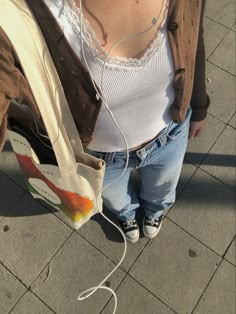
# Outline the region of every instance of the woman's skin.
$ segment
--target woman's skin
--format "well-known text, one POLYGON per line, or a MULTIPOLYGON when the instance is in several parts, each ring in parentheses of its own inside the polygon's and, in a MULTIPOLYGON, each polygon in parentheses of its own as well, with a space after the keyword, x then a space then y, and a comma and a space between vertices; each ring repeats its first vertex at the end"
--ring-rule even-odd
MULTIPOLYGON (((154 27, 146 33, 142 35, 126 41, 120 44, 111 51, 110 56, 115 56, 139 58, 142 56, 153 40, 159 27, 164 15, 164 11, 167 0, 121 0, 117 1, 111 0, 82 0, 83 12, 84 17, 88 20, 91 27, 94 31, 104 51, 108 52, 112 45, 126 36, 140 32, 141 32, 151 26, 153 18, 160 15, 160 19, 154 27), (161 11, 162 5, 162 1, 164 1, 164 7, 161 11)), ((189 138, 190 139, 200 136, 206 127, 206 119, 198 122, 191 121, 190 125, 189 138)), ((74 1, 77 7, 79 7, 79 0, 67 0, 70 1, 74 1)))
MULTIPOLYGON (((148 28, 152 25, 152 19, 161 13, 159 21, 151 30, 137 37, 127 40, 120 44, 111 51, 110 56, 117 56, 131 58, 129 57, 137 58, 142 56, 147 48, 156 36, 157 30, 163 18, 165 10, 166 2, 167 0, 155 1, 157 0, 149 0, 146 6, 147 1, 142 0, 136 1, 138 0, 121 0, 117 1, 111 0, 100 0, 96 1, 92 0, 82 0, 83 12, 84 16, 88 20, 91 27, 95 32, 104 51, 108 52, 112 45, 127 36, 141 32, 148 28), (163 10, 161 10, 162 2, 163 1, 163 10)), ((79 5, 79 1, 75 0, 78 7, 79 5)))

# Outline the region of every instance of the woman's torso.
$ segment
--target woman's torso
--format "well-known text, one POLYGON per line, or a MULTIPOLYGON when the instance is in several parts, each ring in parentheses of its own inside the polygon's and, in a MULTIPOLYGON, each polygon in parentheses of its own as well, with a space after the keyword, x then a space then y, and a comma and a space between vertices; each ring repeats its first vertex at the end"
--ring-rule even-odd
MULTIPOLYGON (((139 9, 137 14, 132 13, 131 7, 120 7, 114 5, 100 17, 101 6, 97 9, 93 6, 88 8, 88 1, 83 1, 82 11, 83 15, 83 32, 80 28, 80 11, 74 0, 65 0, 62 7, 62 0, 44 0, 50 8, 57 20, 70 44, 85 67, 89 66, 93 79, 102 92, 103 98, 111 110, 118 124, 126 136, 129 149, 142 145, 155 137, 170 121, 169 109, 174 100, 174 92, 172 84, 173 78, 173 62, 166 30, 166 22, 169 0, 164 0, 159 22, 143 35, 125 41, 123 46, 116 46, 106 61, 105 71, 103 76, 103 67, 107 52, 114 43, 113 40, 117 41, 136 32, 141 32, 148 28, 152 25, 152 19, 160 14, 151 14, 150 6, 145 14, 139 9), (107 25, 114 20, 117 26, 112 28, 113 32, 107 32, 107 44, 103 39, 107 25), (82 52, 81 37, 83 38, 85 59, 82 52), (122 30, 116 30, 123 20, 122 30), (133 23, 128 22, 125 26, 130 14, 133 23), (93 15, 92 9, 96 14, 96 19, 93 15), (109 22, 105 24, 106 16, 109 22), (100 27, 104 22, 104 29, 100 27), (125 11, 125 17, 121 15, 125 11)), ((115 125, 103 101, 103 105, 99 114, 91 143, 89 145, 90 149, 98 151, 117 151, 125 149, 126 145, 120 132, 115 125)), ((151 0, 149 4, 156 3, 151 0)))

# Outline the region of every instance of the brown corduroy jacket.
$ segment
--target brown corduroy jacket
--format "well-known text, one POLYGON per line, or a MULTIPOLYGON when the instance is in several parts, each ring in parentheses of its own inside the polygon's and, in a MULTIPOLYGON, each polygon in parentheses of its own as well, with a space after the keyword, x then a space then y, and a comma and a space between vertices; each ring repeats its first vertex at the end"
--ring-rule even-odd
MULTIPOLYGON (((203 35, 203 15, 205 4, 205 0, 171 0, 169 9, 167 25, 168 29, 168 36, 173 56, 175 73, 173 84, 175 91, 175 100, 171 107, 173 120, 183 122, 189 103, 192 108, 192 121, 202 121, 206 116, 209 103, 209 99, 206 93, 205 78, 205 53, 203 35)), ((74 119, 83 144, 86 147, 92 139, 94 129, 101 105, 101 100, 96 99, 96 93, 88 73, 72 49, 54 18, 45 4, 43 0, 26 0, 29 6, 37 20, 47 44, 59 76, 74 119)), ((0 28, 0 152, 4 144, 8 118, 13 118, 26 127, 28 127, 34 133, 34 127, 32 123, 32 117, 29 116, 29 111, 23 109, 27 106, 31 109, 36 119, 40 119, 40 115, 35 101, 26 78, 22 72, 20 62, 14 49, 14 43, 11 43, 7 36, 2 28, 0 28), (22 107, 22 111, 19 105, 16 110, 9 105, 14 98, 22 107)))

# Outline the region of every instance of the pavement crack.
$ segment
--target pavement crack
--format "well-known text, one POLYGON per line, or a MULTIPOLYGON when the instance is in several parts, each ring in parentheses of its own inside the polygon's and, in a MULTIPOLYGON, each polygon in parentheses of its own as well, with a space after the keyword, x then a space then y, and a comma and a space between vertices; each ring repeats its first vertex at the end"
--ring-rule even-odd
POLYGON ((43 282, 44 283, 47 281, 50 276, 51 272, 51 262, 49 262, 48 267, 48 268, 47 272, 46 277, 43 282))

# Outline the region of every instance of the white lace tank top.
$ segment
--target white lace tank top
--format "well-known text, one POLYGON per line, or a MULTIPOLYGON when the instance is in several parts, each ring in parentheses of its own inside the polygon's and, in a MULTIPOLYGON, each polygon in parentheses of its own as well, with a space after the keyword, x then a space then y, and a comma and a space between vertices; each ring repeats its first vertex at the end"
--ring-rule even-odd
MULTIPOLYGON (((120 127, 124 133, 130 149, 136 147, 154 138, 171 120, 170 116, 169 109, 174 100, 174 90, 172 85, 174 74, 173 61, 166 30, 167 5, 165 17, 152 44, 147 48, 143 56, 140 59, 119 57, 109 57, 107 60, 104 74, 103 87, 103 92, 106 96, 108 105, 120 127)), ((67 1, 57 0, 44 0, 61 27, 67 39, 84 65, 81 49, 79 9, 74 6, 68 6, 67 1)), ((109 152, 124 150, 126 147, 124 140, 114 123, 106 108, 103 104, 97 121, 92 142, 89 144, 88 148, 96 151, 109 152)), ((88 21, 83 18, 83 34, 84 50, 85 56, 94 80, 99 88, 101 85, 101 78, 103 65, 106 55, 88 21)))

